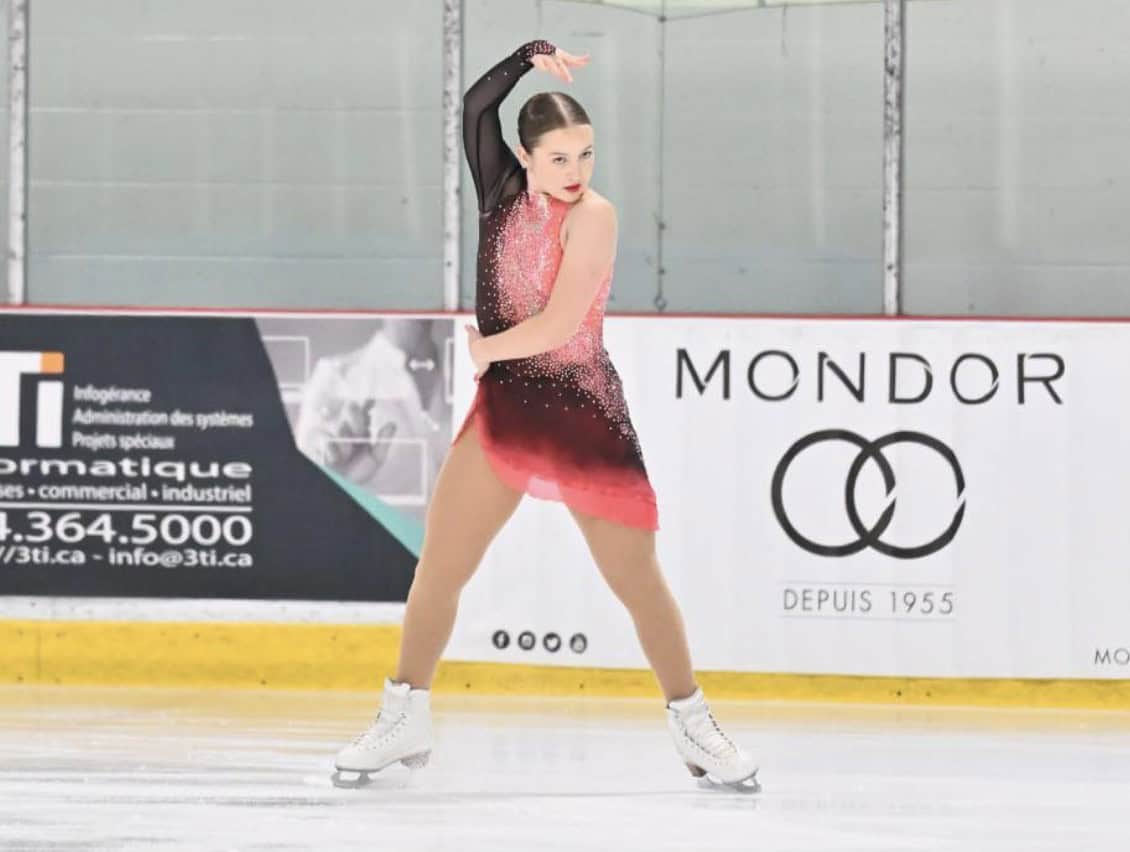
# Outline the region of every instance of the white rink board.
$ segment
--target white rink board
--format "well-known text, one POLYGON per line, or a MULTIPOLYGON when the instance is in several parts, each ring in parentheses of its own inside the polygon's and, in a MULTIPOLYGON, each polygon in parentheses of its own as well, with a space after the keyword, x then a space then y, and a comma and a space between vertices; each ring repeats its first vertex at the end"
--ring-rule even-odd
MULTIPOLYGON (((1119 678, 1130 676, 1130 436, 1130 324, 1116 322, 609 317, 605 326, 606 346, 620 372, 660 506, 659 556, 686 620, 696 668, 705 670, 954 677, 1119 678), (710 366, 729 353, 729 396, 725 398, 723 361, 709 380, 710 366), (774 509, 774 474, 779 474, 779 511, 774 509), (829 441, 809 436, 840 429, 829 441), (700 392, 686 364, 706 383, 700 392), (682 398, 677 395, 683 349, 682 398), (858 474, 848 499, 852 465, 858 474), (849 519, 854 504, 860 534, 849 519)), ((528 498, 496 541, 465 593, 449 658, 607 667, 646 667, 630 620, 600 579, 565 508, 528 498), (560 651, 545 650, 544 637, 552 632, 562 639, 560 651), (537 645, 524 651, 515 638, 529 630, 537 645), (511 641, 501 650, 491 640, 502 629, 511 641), (569 650, 575 633, 585 637, 584 652, 569 650)), ((465 344, 457 344, 456 422, 461 422, 474 390, 465 344)))

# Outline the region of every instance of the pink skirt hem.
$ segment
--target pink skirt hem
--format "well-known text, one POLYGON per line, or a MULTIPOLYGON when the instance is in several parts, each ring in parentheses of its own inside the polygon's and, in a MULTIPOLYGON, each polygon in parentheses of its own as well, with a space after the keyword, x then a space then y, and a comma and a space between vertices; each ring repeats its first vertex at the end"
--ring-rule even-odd
MULTIPOLYGON (((559 474, 547 470, 544 462, 525 453, 515 453, 498 446, 491 440, 487 429, 480 428, 476 430, 481 445, 495 473, 505 485, 538 499, 560 502, 582 514, 596 517, 626 526, 654 531, 659 529, 657 506, 654 493, 646 478, 639 477, 640 482, 625 482, 624 487, 595 487, 592 483, 574 484, 563 481, 559 474)), ((480 397, 477 393, 471 408, 451 444, 457 442, 479 413, 480 397)))

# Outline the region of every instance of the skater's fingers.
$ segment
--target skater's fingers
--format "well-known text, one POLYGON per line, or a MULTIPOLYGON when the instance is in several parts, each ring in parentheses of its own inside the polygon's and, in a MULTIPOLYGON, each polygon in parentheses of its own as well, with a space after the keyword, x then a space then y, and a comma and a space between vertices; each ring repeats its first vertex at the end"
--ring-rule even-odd
POLYGON ((556 55, 567 64, 578 67, 585 65, 591 58, 589 54, 578 55, 574 55, 559 49, 556 55))

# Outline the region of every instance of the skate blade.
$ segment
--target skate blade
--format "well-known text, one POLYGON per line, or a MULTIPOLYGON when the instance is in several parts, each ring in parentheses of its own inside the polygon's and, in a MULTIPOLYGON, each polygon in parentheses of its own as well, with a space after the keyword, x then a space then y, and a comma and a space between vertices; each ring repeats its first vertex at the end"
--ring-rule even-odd
POLYGON ((698 786, 705 789, 718 790, 730 790, 743 793, 758 793, 762 791, 761 786, 756 777, 756 771, 747 778, 732 782, 722 781, 710 775, 705 769, 687 761, 686 765, 691 774, 698 780, 698 786))
POLYGON ((745 794, 754 794, 762 792, 762 787, 756 777, 756 773, 744 779, 732 782, 721 781, 705 772, 697 781, 701 788, 716 791, 727 791, 745 794))
POLYGON ((359 789, 367 786, 372 783, 371 771, 336 770, 331 774, 331 780, 333 786, 344 789, 359 789), (351 775, 356 774, 357 778, 346 777, 343 772, 348 773, 351 775))

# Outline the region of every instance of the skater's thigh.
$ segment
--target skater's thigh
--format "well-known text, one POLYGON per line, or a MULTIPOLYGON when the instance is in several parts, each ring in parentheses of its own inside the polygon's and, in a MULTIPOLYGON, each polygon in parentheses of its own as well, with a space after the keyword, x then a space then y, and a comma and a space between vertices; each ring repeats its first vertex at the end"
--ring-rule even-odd
POLYGON ((504 484, 493 471, 478 438, 478 424, 473 422, 449 450, 438 476, 426 515, 425 536, 416 577, 441 575, 456 582, 465 582, 477 566, 491 541, 520 504, 522 493, 504 484))
POLYGON ((614 593, 623 601, 630 602, 637 596, 647 594, 661 581, 656 552, 654 531, 624 525, 582 513, 570 507, 570 512, 577 524, 602 575, 614 593))

